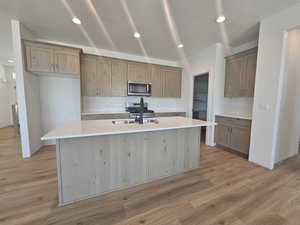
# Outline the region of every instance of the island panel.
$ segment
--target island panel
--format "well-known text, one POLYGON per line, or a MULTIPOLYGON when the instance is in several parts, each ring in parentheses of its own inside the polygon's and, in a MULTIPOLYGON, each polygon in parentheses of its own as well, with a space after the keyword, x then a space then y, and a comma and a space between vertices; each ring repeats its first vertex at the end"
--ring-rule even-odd
POLYGON ((165 177, 176 175, 199 167, 200 155, 200 127, 159 131, 153 131, 138 133, 122 134, 64 139, 59 139, 57 145, 57 156, 59 187, 59 205, 64 205, 110 192, 153 181, 165 177))

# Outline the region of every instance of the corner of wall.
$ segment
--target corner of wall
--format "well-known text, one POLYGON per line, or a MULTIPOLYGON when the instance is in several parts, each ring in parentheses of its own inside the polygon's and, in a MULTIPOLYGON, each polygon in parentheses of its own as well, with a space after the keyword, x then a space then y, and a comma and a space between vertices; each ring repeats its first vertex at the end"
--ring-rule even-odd
POLYGON ((30 157, 35 152, 43 145, 40 139, 41 135, 40 116, 39 93, 39 79, 37 76, 27 72, 25 70, 23 55, 22 39, 23 37, 32 39, 34 36, 31 32, 18 21, 16 20, 12 20, 12 34, 13 44, 15 63, 16 75, 17 101, 19 110, 19 114, 20 128, 21 138, 22 154, 24 158, 30 157))

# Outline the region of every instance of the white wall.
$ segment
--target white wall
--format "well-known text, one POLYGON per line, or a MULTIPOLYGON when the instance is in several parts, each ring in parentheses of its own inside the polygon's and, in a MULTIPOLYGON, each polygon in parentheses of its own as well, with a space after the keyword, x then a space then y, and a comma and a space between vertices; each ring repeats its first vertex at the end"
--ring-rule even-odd
POLYGON ((7 79, 8 79, 8 91, 10 114, 10 122, 11 126, 13 124, 12 107, 11 107, 12 105, 17 103, 16 96, 16 81, 17 80, 13 79, 13 74, 15 71, 13 66, 4 66, 7 79))
MULTIPOLYGON (((80 120, 80 81, 78 77, 74 77, 61 75, 55 76, 39 76, 40 88, 40 94, 41 116, 41 125, 42 135, 46 133, 63 123, 70 120, 80 120)), ((54 142, 44 142, 44 144, 54 144, 54 142)))
POLYGON ((24 70, 23 63, 24 65, 22 51, 21 34, 21 30, 19 21, 13 20, 11 21, 12 29, 12 34, 13 48, 16 73, 16 80, 17 98, 19 114, 20 127, 21 145, 22 151, 22 155, 25 159, 26 158, 31 156, 29 136, 28 120, 27 115, 27 110, 25 92, 24 70))
POLYGON ((16 68, 16 73, 17 99, 19 111, 20 129, 21 134, 22 154, 24 158, 29 157, 35 152, 41 148, 42 144, 40 139, 41 135, 41 120, 39 98, 40 93, 39 84, 39 79, 36 75, 26 72, 24 68, 23 50, 21 40, 23 38, 29 39, 33 39, 34 35, 25 27, 16 20, 12 20, 12 35, 14 51, 14 56, 16 68))
POLYGON ((287 54, 286 56, 287 58, 284 76, 283 78, 282 93, 280 104, 280 113, 278 125, 278 130, 276 150, 276 162, 286 159, 295 155, 298 153, 299 142, 300 132, 300 62, 300 30, 296 29, 288 33, 287 54))
MULTIPOLYGON (((85 96, 83 99, 84 105, 83 113, 112 113, 125 112, 125 106, 126 102, 139 102, 140 97, 89 97, 85 96)), ((144 101, 148 103, 148 108, 157 112, 186 112, 186 105, 182 98, 160 98, 144 97, 144 101)))
POLYGON ((40 101, 40 93, 39 78, 38 76, 28 72, 24 71, 25 91, 27 110, 28 128, 30 149, 31 155, 37 151, 39 150, 42 145, 41 139, 40 139, 42 134, 41 129, 41 115, 40 106, 41 108, 40 101))
POLYGON ((0 63, 0 128, 2 128, 11 125, 10 111, 9 98, 9 81, 6 75, 4 67, 0 63))
POLYGON ((251 139, 249 158, 251 161, 267 168, 272 169, 274 165, 277 140, 278 125, 280 108, 280 98, 282 91, 283 78, 285 61, 284 59, 285 45, 286 47, 285 35, 286 31, 296 27, 300 25, 300 2, 298 4, 275 15, 269 17, 261 21, 260 28, 257 71, 256 74, 256 83, 254 100, 251 139))

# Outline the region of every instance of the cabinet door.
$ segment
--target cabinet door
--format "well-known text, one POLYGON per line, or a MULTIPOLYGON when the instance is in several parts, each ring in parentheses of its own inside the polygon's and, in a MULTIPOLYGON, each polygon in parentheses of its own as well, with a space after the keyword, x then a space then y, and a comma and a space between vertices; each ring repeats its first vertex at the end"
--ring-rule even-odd
POLYGON ((233 97, 239 97, 240 95, 240 78, 243 72, 244 66, 244 57, 234 57, 236 58, 228 59, 226 62, 226 66, 225 85, 224 96, 232 98, 233 97))
POLYGON ((55 68, 55 72, 63 74, 71 74, 78 75, 80 70, 79 55, 80 54, 79 50, 76 50, 68 48, 55 48, 54 50, 55 68))
POLYGON ((127 77, 128 75, 128 80, 132 81, 141 82, 148 82, 149 80, 149 75, 151 72, 149 65, 145 63, 133 62, 128 62, 128 72, 127 77))
POLYGON ((230 131, 230 127, 227 126, 222 124, 218 124, 216 127, 215 136, 215 140, 217 144, 227 147, 229 147, 230 131))
POLYGON ((247 154, 249 153, 250 139, 251 134, 250 129, 247 128, 233 127, 231 129, 230 141, 230 145, 229 147, 234 150, 247 154))
POLYGON ((97 83, 98 83, 97 78, 97 58, 96 56, 82 55, 81 60, 81 80, 82 96, 96 96, 100 94, 98 90, 97 83))
POLYGON ((124 60, 113 59, 112 62, 111 84, 112 86, 112 96, 127 96, 127 62, 124 60))
POLYGON ((256 76, 257 57, 257 51, 255 51, 245 56, 245 63, 244 77, 242 84, 242 89, 244 89, 245 91, 244 97, 253 97, 254 95, 255 80, 256 76))
POLYGON ((27 70, 33 72, 54 72, 53 50, 50 46, 32 42, 24 42, 25 46, 27 70))
POLYGON ((101 96, 111 96, 111 60, 105 57, 97 57, 97 85, 100 97, 101 96))
POLYGON ((181 70, 175 70, 177 69, 171 70, 167 69, 163 71, 164 81, 163 92, 163 96, 166 97, 177 98, 181 97, 181 70))
POLYGON ((151 85, 152 91, 152 97, 163 97, 163 82, 164 74, 159 65, 153 65, 152 68, 151 76, 151 80, 152 86, 151 85))

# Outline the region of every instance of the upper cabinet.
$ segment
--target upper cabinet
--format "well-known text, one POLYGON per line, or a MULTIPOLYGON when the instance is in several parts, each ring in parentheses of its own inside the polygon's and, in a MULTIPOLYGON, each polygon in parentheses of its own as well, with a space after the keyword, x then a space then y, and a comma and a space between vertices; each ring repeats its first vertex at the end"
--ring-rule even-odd
POLYGON ((95 96, 100 95, 97 85, 98 82, 97 77, 97 57, 92 55, 82 54, 81 59, 81 92, 82 96, 95 96))
POLYGON ((157 97, 176 98, 180 98, 181 96, 181 86, 182 72, 181 68, 173 67, 158 65, 152 65, 151 79, 152 87, 152 97, 157 97))
POLYGON ((127 70, 128 64, 127 66, 127 61, 119 59, 111 59, 111 82, 112 90, 111 95, 114 96, 127 96, 127 70))
POLYGON ((149 82, 151 74, 151 65, 146 63, 136 62, 128 61, 128 79, 129 81, 142 82, 149 82))
POLYGON ((49 45, 38 43, 26 41, 24 41, 26 57, 26 67, 28 71, 37 72, 54 72, 54 64, 53 49, 49 45))
POLYGON ((181 69, 175 68, 165 67, 164 66, 162 70, 163 74, 163 85, 164 83, 163 90, 163 97, 177 98, 181 97, 181 85, 182 73, 181 69))
POLYGON ((54 60, 55 70, 57 73, 68 74, 79 74, 80 72, 80 65, 79 61, 80 57, 79 58, 80 51, 77 49, 68 48, 60 47, 55 47, 54 50, 54 60))
POLYGON ((111 91, 112 87, 111 82, 111 62, 108 58, 104 57, 85 54, 82 54, 81 59, 81 80, 82 96, 111 96, 111 91))
POLYGON ((152 92, 152 97, 163 97, 163 93, 164 79, 164 73, 162 69, 161 70, 161 66, 157 65, 153 65, 152 68, 151 74, 152 92))
POLYGON ((26 66, 27 71, 32 72, 54 73, 65 74, 69 74, 80 75, 80 54, 81 50, 79 49, 60 46, 31 41, 24 41, 25 52, 26 66))
POLYGON ((256 72, 257 52, 257 48, 254 48, 241 53, 236 54, 232 56, 226 57, 226 68, 224 96, 229 98, 244 97, 254 97, 255 78, 256 72))
POLYGON ((111 82, 111 60, 108 59, 108 58, 100 56, 97 57, 96 76, 96 83, 98 87, 99 94, 97 95, 104 96, 111 96, 111 91, 112 87, 111 82))
MULTIPOLYGON (((127 81, 152 83, 152 97, 179 98, 181 97, 182 68, 166 66, 126 60, 101 56, 86 54, 81 54, 81 49, 74 48, 33 41, 23 40, 25 52, 26 70, 30 72, 43 73, 69 74, 80 75, 81 83, 81 96, 127 96, 127 81)), ((253 59, 249 56, 246 67, 251 67, 253 63, 253 59)), ((249 76, 254 72, 250 70, 246 76, 249 76)), ((249 84, 254 82, 249 79, 249 84)))
POLYGON ((127 96, 127 81, 131 81, 151 83, 152 85, 152 97, 158 97, 179 98, 181 95, 181 75, 182 71, 181 68, 150 64, 119 59, 86 54, 82 54, 81 59, 81 78, 82 96, 127 96))

